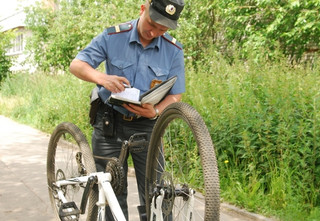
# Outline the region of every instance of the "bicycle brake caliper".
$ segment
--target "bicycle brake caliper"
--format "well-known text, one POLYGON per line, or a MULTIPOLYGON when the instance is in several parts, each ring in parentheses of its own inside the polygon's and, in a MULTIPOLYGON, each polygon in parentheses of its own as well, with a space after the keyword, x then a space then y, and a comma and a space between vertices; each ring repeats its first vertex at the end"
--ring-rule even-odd
MULTIPOLYGON (((161 189, 160 191, 160 195, 156 196, 156 194, 152 199, 151 214, 151 218, 155 216, 156 217, 156 221, 163 221, 162 208, 162 202, 164 198, 165 194, 164 190, 161 189)), ((152 218, 151 220, 153 220, 152 218)))

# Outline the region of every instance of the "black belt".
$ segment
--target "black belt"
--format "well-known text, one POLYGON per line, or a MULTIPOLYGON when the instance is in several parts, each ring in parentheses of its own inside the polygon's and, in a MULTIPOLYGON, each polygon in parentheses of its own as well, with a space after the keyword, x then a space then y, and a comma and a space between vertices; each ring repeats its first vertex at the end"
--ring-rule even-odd
POLYGON ((121 119, 125 121, 130 121, 128 122, 133 121, 138 121, 147 120, 148 118, 143 117, 135 115, 136 116, 128 116, 120 113, 116 111, 116 116, 121 119))
MULTIPOLYGON (((142 121, 147 119, 151 121, 149 118, 144 117, 136 115, 132 116, 128 116, 121 113, 113 109, 114 112, 116 117, 119 119, 123 119, 122 120, 130 122, 131 121, 142 121)), ((102 105, 107 109, 111 109, 113 108, 106 104, 101 103, 103 104, 102 105)))

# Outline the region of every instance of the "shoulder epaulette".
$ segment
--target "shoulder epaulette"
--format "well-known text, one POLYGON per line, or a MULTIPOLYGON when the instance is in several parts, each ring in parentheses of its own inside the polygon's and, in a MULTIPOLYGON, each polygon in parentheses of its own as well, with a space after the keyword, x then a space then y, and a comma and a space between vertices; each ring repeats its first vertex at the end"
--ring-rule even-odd
POLYGON ((181 43, 176 40, 177 39, 173 37, 167 33, 166 33, 162 35, 163 38, 178 48, 182 50, 182 46, 183 47, 181 43))
POLYGON ((108 35, 116 34, 124 32, 130 31, 133 27, 131 23, 125 23, 118 25, 107 28, 107 31, 108 35))

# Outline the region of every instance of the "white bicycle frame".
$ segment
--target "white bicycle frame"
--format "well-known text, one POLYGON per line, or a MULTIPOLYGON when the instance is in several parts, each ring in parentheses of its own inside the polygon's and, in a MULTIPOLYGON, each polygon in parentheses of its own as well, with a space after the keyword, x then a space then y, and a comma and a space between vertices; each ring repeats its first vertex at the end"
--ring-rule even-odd
MULTIPOLYGON (((101 218, 101 220, 105 220, 105 206, 107 205, 106 201, 107 201, 115 220, 122 221, 127 221, 124 215, 114 192, 110 182, 111 182, 112 177, 110 173, 98 172, 96 173, 92 173, 88 176, 79 177, 65 180, 61 180, 56 182, 56 186, 59 188, 67 185, 72 185, 76 184, 87 183, 89 178, 93 176, 97 177, 98 184, 99 194, 97 205, 99 209, 98 218, 101 218)), ((157 197, 153 197, 152 201, 151 212, 151 217, 156 217, 156 221, 163 221, 162 208, 162 203, 165 194, 164 190, 160 190, 160 195, 157 197)), ((189 221, 193 221, 194 219, 193 213, 194 197, 194 191, 190 188, 190 194, 187 201, 187 205, 184 209, 183 214, 184 220, 189 221)), ((59 199, 64 203, 68 202, 64 195, 63 190, 59 189, 57 191, 59 199)))
MULTIPOLYGON (((66 180, 57 181, 56 184, 57 187, 61 187, 67 185, 79 184, 88 182, 89 177, 96 176, 98 181, 99 194, 99 198, 97 204, 99 208, 99 215, 101 218, 101 220, 105 220, 105 211, 106 201, 107 201, 110 208, 115 219, 116 220, 122 221, 126 221, 125 217, 119 204, 117 199, 110 182, 112 178, 110 173, 98 172, 96 173, 92 173, 88 176, 79 177, 66 180)), ((68 202, 64 195, 62 190, 60 188, 58 191, 58 196, 60 200, 64 203, 68 202)))

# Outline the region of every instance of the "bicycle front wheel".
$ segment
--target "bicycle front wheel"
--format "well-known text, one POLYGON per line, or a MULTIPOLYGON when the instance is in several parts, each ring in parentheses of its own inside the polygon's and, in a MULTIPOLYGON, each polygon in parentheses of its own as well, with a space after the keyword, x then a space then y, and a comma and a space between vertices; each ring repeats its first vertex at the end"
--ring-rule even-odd
MULTIPOLYGON (((58 197, 57 190, 62 190, 64 196, 68 202, 74 202, 79 209, 85 185, 83 184, 79 184, 67 185, 62 187, 58 187, 55 185, 56 181, 69 179, 77 177, 89 175, 91 173, 96 172, 96 168, 91 149, 85 137, 79 128, 75 125, 65 121, 57 126, 51 136, 48 147, 47 160, 47 180, 50 200, 53 206, 55 215, 60 221, 59 214, 59 210, 62 204, 58 197)), ((86 209, 86 215, 82 215, 78 220, 97 220, 97 210, 95 203, 97 202, 98 196, 97 190, 94 187, 89 197, 89 204, 86 209)), ((69 220, 67 216, 64 220, 69 220)), ((68 217, 72 219, 72 217, 68 217)))
POLYGON ((157 207, 161 206, 163 220, 219 220, 220 214, 220 191, 219 178, 216 158, 214 149, 210 135, 204 121, 196 110, 186 103, 174 103, 167 107, 155 124, 150 141, 147 160, 146 179, 146 207, 148 220, 152 221, 156 216, 152 211, 153 207, 157 207), (164 192, 162 205, 155 205, 156 199, 152 204, 152 200, 160 196, 160 191, 164 192), (194 209, 189 210, 190 206, 194 209))

